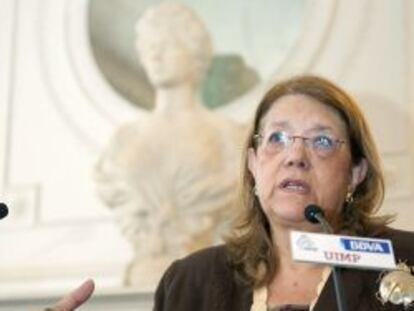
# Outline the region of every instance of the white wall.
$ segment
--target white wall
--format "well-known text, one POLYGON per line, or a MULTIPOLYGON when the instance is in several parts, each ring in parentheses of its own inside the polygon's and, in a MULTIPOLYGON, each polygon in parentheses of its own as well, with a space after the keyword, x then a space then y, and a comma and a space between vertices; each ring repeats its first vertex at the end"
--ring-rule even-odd
MULTIPOLYGON (((35 297, 53 295, 73 286, 86 277, 96 277, 98 284, 97 306, 103 301, 118 301, 115 297, 134 303, 134 297, 123 291, 119 291, 124 267, 132 252, 114 224, 110 213, 95 196, 92 175, 92 169, 101 149, 118 124, 136 117, 138 113, 106 84, 95 65, 89 49, 87 30, 87 0, 1 0, 0 21, 0 58, 3 64, 0 74, 0 191, 2 199, 10 205, 11 215, 0 223, 0 310, 27 310, 27 303, 40 301, 35 297)), ((359 99, 370 122, 384 160, 388 188, 385 210, 398 213, 396 227, 413 230, 414 217, 411 212, 414 200, 414 4, 408 0, 356 0, 324 1, 308 0, 307 17, 300 37, 289 55, 275 71, 273 80, 297 72, 307 71, 322 74, 340 83, 359 99)), ((245 120, 253 108, 247 101, 257 97, 268 84, 265 84, 243 100, 223 109, 223 113, 245 120)), ((142 310, 148 309, 149 295, 141 295, 142 310)))

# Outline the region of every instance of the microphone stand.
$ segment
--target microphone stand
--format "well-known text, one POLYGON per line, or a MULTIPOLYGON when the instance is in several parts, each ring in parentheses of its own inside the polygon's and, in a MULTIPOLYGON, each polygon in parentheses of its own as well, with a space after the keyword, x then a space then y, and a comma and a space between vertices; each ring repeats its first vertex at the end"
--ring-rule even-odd
MULTIPOLYGON (((345 293, 342 282, 338 267, 334 265, 331 266, 332 270, 332 273, 334 285, 337 301, 337 306, 339 311, 347 311, 345 295, 345 293)), ((322 214, 318 213, 317 212, 314 216, 319 222, 320 223, 322 228, 325 233, 332 234, 334 233, 332 228, 329 224, 325 219, 322 214)))

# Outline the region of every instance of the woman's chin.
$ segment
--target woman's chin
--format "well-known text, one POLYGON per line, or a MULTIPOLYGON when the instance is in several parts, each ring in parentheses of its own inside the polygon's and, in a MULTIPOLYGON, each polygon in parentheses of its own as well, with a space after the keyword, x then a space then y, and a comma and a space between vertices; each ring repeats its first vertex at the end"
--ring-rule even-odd
POLYGON ((289 211, 284 213, 281 211, 278 212, 273 214, 271 217, 273 221, 271 221, 272 223, 277 224, 290 225, 296 227, 296 226, 300 226, 307 222, 304 216, 303 212, 298 212, 292 213, 292 211, 289 211))
POLYGON ((305 207, 309 204, 309 200, 298 200, 294 202, 289 202, 285 204, 280 199, 278 206, 274 205, 269 209, 264 208, 264 211, 271 224, 280 226, 296 228, 298 229, 302 228, 305 230, 311 230, 315 225, 308 222, 305 218, 304 213, 305 207))

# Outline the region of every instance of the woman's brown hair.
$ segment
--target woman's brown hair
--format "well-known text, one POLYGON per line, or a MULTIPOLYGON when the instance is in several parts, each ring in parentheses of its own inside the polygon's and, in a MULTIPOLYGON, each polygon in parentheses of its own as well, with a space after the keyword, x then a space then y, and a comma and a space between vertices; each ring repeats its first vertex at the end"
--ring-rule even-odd
POLYGON ((371 234, 384 228, 393 218, 389 216, 375 216, 382 203, 384 195, 384 180, 378 152, 364 116, 357 104, 346 92, 331 82, 321 77, 308 75, 299 76, 277 83, 267 92, 259 104, 254 119, 253 125, 248 134, 247 143, 244 150, 244 154, 240 193, 241 214, 236 223, 231 234, 225 239, 231 261, 239 278, 250 286, 259 287, 268 284, 273 278, 277 271, 278 263, 278 255, 272 243, 269 223, 254 192, 254 179, 247 166, 247 151, 251 148, 257 148, 254 136, 259 133, 261 122, 276 100, 286 95, 300 94, 313 98, 337 111, 346 124, 353 164, 358 164, 362 159, 366 159, 368 168, 366 177, 357 187, 354 192, 352 205, 345 202, 342 211, 342 222, 338 231, 343 233, 360 235, 371 234))

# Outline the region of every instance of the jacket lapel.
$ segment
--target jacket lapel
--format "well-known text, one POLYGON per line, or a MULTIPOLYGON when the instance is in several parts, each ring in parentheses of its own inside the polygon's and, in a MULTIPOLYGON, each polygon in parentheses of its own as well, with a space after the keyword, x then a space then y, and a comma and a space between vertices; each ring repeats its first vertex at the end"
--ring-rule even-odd
MULTIPOLYGON (((360 303, 360 296, 363 290, 363 279, 361 271, 350 269, 340 269, 339 271, 341 276, 345 294, 345 300, 349 310, 358 310, 360 303)), ((312 311, 324 311, 328 310, 333 311, 338 311, 335 290, 334 286, 332 273, 331 273, 312 311)))

